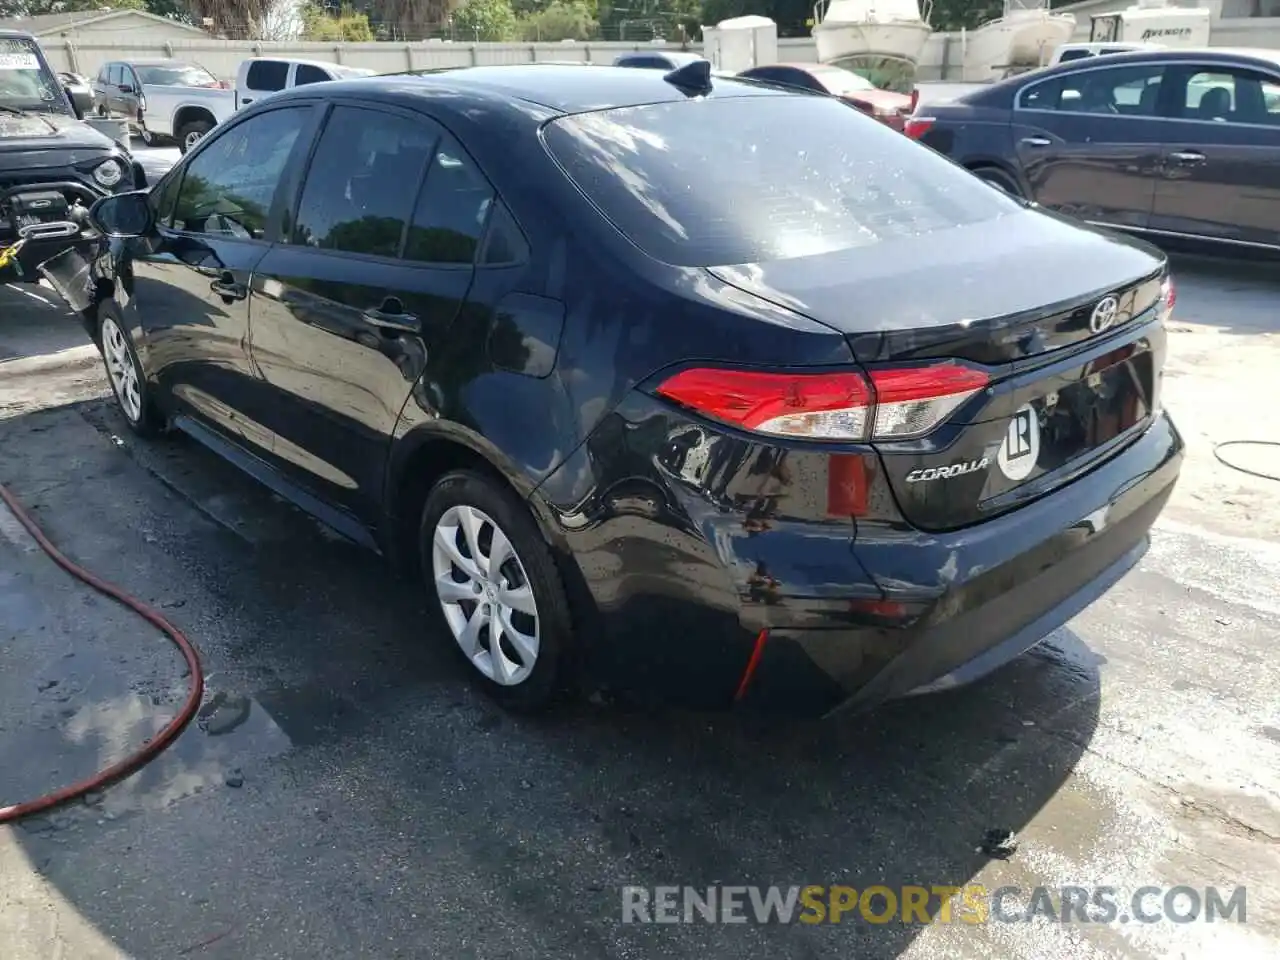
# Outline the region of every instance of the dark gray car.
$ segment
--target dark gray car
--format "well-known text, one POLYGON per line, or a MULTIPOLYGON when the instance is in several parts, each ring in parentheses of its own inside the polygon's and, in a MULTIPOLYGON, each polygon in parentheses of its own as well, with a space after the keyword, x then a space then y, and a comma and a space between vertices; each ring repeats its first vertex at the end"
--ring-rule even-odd
POLYGON ((1255 247, 1280 248, 1280 51, 1217 48, 1117 54, 1022 75, 961 96, 955 102, 918 108, 904 131, 1004 190, 1090 222, 1159 236, 1205 239, 1255 247))

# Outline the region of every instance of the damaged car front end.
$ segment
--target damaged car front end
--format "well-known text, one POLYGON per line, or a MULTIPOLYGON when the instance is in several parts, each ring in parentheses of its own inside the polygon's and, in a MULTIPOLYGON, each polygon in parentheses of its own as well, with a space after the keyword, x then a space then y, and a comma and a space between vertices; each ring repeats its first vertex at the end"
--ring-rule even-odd
POLYGON ((27 34, 0 31, 0 282, 37 282, 40 278, 39 264, 71 248, 92 243, 96 235, 89 224, 88 211, 102 197, 146 187, 146 173, 125 147, 82 121, 36 41, 27 34))

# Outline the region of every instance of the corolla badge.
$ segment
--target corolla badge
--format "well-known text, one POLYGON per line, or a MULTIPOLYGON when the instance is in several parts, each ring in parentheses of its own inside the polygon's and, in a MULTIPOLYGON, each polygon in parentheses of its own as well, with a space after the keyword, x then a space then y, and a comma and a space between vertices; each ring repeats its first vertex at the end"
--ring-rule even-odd
POLYGON ((938 479, 946 479, 971 473, 984 469, 989 466, 990 461, 986 456, 981 459, 958 463, 945 466, 924 468, 912 470, 905 478, 906 483, 914 483, 938 479))
POLYGON ((1095 307, 1090 318, 1089 326, 1093 333, 1101 333, 1113 325, 1117 318, 1119 307, 1119 302, 1115 296, 1106 296, 1095 307))

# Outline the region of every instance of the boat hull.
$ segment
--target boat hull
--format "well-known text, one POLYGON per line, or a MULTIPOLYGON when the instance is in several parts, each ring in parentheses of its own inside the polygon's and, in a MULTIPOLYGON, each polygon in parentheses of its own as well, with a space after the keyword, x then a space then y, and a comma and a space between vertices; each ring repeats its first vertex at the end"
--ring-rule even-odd
POLYGON ((1075 31, 1076 23, 1072 16, 1045 13, 993 21, 966 35, 963 59, 963 82, 980 82, 1002 78, 1010 69, 1028 69, 1047 63, 1058 46, 1068 41, 1075 31))

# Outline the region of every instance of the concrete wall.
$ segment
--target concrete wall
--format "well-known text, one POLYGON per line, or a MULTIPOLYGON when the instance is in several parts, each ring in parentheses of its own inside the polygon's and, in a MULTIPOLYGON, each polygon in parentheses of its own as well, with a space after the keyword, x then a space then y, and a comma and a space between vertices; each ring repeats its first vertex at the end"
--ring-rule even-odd
MULTIPOLYGON (((192 38, 190 33, 168 37, 152 35, 151 26, 124 34, 97 37, 86 31, 78 38, 40 37, 40 41, 55 68, 93 75, 105 60, 165 57, 198 62, 223 79, 234 79, 239 63, 252 56, 279 56, 335 62, 385 73, 452 66, 509 64, 557 60, 608 63, 623 50, 652 49, 649 45, 613 42, 526 44, 426 42, 332 43, 230 41, 192 38)), ((1211 42, 1216 46, 1280 47, 1280 18, 1214 21, 1211 42)), ((922 80, 951 80, 960 78, 961 46, 959 35, 936 33, 930 38, 921 59, 919 75, 922 80)), ((810 38, 779 39, 779 61, 816 62, 816 47, 810 38)), ((1078 35, 1087 39, 1088 19, 1086 15, 1078 35)))

